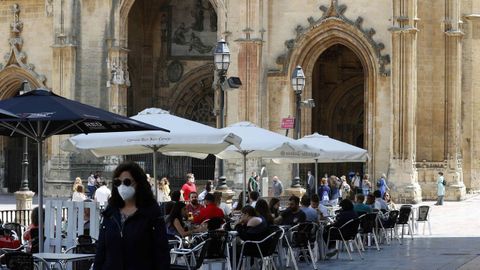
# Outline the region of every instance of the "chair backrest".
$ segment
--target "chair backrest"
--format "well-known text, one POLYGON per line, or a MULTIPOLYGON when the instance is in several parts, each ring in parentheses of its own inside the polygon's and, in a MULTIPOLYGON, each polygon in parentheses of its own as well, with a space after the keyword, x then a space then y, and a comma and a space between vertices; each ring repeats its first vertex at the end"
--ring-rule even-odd
POLYGON ((229 232, 217 230, 219 231, 209 231, 207 235, 207 238, 205 244, 203 248, 207 250, 206 251, 204 258, 207 259, 213 259, 224 258, 226 257, 225 252, 228 242, 228 233, 229 232))
POLYGON ((269 230, 270 230, 271 234, 265 238, 263 242, 260 245, 260 249, 264 257, 269 256, 270 256, 275 253, 276 249, 277 249, 278 243, 283 233, 283 232, 280 228, 276 226, 272 226, 269 230))
POLYGON ((221 228, 222 224, 226 223, 224 218, 214 217, 216 218, 212 218, 207 221, 207 227, 209 231, 217 230, 221 228))
POLYGON ((399 210, 391 210, 388 214, 388 219, 383 222, 382 223, 383 227, 386 228, 394 228, 397 222, 399 214, 399 210))
POLYGON ((9 270, 34 270, 34 262, 32 254, 24 253, 26 252, 10 252, 12 253, 7 253, 3 256, 5 256, 5 263, 9 270))
POLYGON ((398 221, 397 219, 397 224, 407 224, 409 220, 412 209, 412 206, 410 205, 403 205, 400 209, 399 214, 398 221))
POLYGON ((292 246, 297 247, 307 247, 309 243, 314 243, 316 240, 316 234, 318 230, 318 225, 314 223, 310 222, 304 222, 306 223, 301 223, 297 226, 293 227, 291 230, 291 242, 292 246))
POLYGON ((419 206, 418 211, 418 216, 417 221, 427 221, 428 219, 429 210, 430 206, 426 205, 421 205, 423 206, 419 206))
MULTIPOLYGON (((97 248, 95 243, 87 243, 83 244, 79 244, 72 249, 73 253, 84 254, 96 254, 97 248)), ((85 261, 81 261, 73 262, 72 267, 73 265, 73 270, 87 270, 91 269, 92 261, 84 260, 85 261)))
POLYGON ((375 213, 368 213, 363 216, 359 217, 360 221, 360 228, 362 229, 362 233, 372 233, 376 225, 377 215, 379 214, 375 213))
POLYGON ((360 223, 360 219, 359 218, 355 218, 349 221, 344 224, 339 228, 342 235, 345 240, 351 240, 355 239, 356 235, 357 235, 360 223))

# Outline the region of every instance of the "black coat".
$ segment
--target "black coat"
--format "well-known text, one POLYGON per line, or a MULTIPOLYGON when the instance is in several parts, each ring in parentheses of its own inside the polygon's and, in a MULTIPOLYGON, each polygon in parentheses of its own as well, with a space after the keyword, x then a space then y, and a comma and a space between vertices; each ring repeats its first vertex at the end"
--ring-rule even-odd
POLYGON ((125 221, 122 230, 120 210, 116 208, 107 208, 103 214, 103 221, 100 228, 99 238, 97 242, 97 252, 94 264, 94 270, 158 270, 156 269, 168 270, 170 263, 170 256, 168 243, 164 221, 159 206, 155 204, 154 206, 147 208, 140 208, 130 217, 125 221))

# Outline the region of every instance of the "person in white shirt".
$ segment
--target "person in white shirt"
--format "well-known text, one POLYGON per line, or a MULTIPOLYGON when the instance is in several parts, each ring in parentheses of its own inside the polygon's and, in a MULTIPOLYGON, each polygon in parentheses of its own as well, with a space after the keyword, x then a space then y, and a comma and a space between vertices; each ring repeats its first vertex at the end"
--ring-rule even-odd
POLYGON ((72 197, 72 201, 79 201, 77 202, 83 201, 87 199, 87 197, 84 192, 84 188, 83 185, 78 185, 75 192, 73 192, 72 197))
POLYGON ((224 202, 222 202, 222 192, 216 191, 213 194, 215 198, 215 202, 219 208, 223 211, 225 216, 229 216, 231 214, 232 210, 230 206, 224 202))
POLYGON ((101 184, 100 188, 97 189, 94 196, 94 200, 100 204, 100 206, 105 206, 107 203, 111 195, 111 190, 107 187, 106 182, 102 181, 101 184))
POLYGON ((374 209, 383 210, 388 211, 388 206, 386 202, 385 202, 381 196, 381 192, 380 190, 376 190, 375 192, 374 190, 375 201, 374 205, 374 209))

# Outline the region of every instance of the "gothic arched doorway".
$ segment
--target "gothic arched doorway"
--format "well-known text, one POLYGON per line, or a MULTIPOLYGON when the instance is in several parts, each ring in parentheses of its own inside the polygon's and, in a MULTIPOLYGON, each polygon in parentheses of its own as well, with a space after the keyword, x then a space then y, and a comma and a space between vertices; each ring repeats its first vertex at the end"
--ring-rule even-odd
MULTIPOLYGON (((365 74, 361 61, 355 53, 344 45, 336 44, 325 50, 317 60, 314 66, 312 77, 312 96, 317 106, 312 111, 312 131, 364 148, 365 90, 364 82, 365 78, 365 74)), ((362 171, 363 164, 359 163, 342 163, 338 164, 319 164, 319 175, 325 174, 346 175, 351 171, 362 171)))

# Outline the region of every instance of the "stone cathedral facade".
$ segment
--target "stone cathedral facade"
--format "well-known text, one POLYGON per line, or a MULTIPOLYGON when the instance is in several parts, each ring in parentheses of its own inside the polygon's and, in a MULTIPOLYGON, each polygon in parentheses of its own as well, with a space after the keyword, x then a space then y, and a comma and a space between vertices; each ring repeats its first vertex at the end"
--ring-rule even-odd
MULTIPOLYGON (((306 85, 301 99, 315 99, 316 106, 312 109, 302 108, 301 136, 317 132, 367 149, 370 157, 366 164, 321 164, 321 173, 347 174, 350 170, 361 170, 375 180, 385 172, 395 197, 407 201, 436 198, 436 172, 443 171, 448 182, 446 200, 462 200, 466 193, 480 190, 480 161, 477 156, 480 150, 480 77, 475 75, 480 69, 480 0, 130 0, 0 0, 0 54, 4 56, 0 68, 0 100, 18 95, 24 81, 28 81, 31 87, 45 87, 60 95, 125 115, 133 115, 148 107, 160 107, 177 115, 215 126, 219 123, 219 89, 213 63, 212 50, 219 38, 226 38, 231 51, 231 63, 227 75, 240 77, 243 83, 242 88, 225 92, 226 124, 247 120, 275 132, 285 133, 280 127, 281 119, 295 114, 295 96, 290 83, 291 73, 297 65, 302 66, 306 76, 306 85)), ((88 154, 68 153, 61 150, 60 145, 65 136, 57 136, 48 140, 45 151, 45 174, 47 194, 61 194, 69 190, 76 175, 86 178, 90 170, 110 171, 120 157, 95 158, 88 154)), ((0 138, 0 181, 5 190, 12 192, 20 182, 22 139, 0 138)), ((267 166, 270 176, 277 174, 287 186, 291 178, 291 166, 278 165, 262 161, 249 161, 250 166, 267 166)), ((232 184, 239 186, 241 167, 229 162, 225 173, 232 184)), ((29 147, 31 171, 35 172, 34 147, 29 147)), ((196 162, 183 160, 179 170, 189 170, 196 162)), ((303 171, 314 168, 309 165, 302 165, 303 171)))

